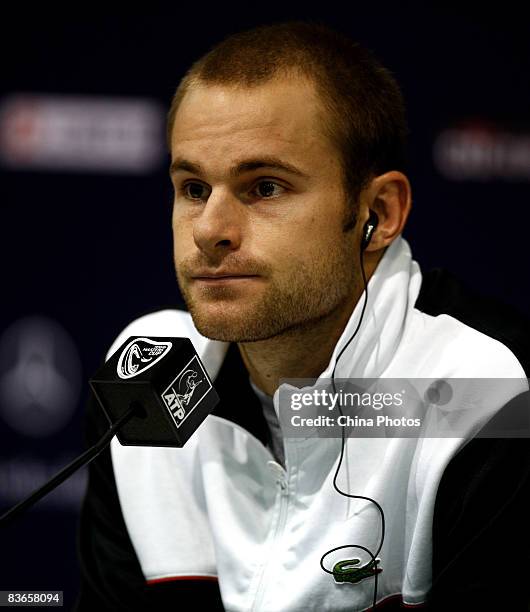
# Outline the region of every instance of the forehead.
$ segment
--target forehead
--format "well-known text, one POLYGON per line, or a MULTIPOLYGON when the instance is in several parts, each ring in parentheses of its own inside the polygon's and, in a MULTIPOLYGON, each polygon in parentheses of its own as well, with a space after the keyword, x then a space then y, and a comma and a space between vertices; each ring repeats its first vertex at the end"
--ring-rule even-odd
POLYGON ((260 155, 286 155, 291 157, 291 161, 306 164, 325 164, 325 159, 329 159, 331 146, 321 130, 322 121, 321 108, 313 83, 302 77, 280 77, 253 88, 204 84, 193 86, 184 96, 175 117, 171 140, 173 157, 198 156, 227 163, 242 157, 260 155))

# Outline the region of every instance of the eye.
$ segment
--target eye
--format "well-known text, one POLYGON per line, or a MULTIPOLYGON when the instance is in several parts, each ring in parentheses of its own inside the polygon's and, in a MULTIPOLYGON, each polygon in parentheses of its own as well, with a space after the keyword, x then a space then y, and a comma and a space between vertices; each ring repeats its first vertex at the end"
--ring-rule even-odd
POLYGON ((254 191, 260 197, 268 199, 275 196, 281 195, 281 192, 275 192, 275 189, 285 190, 285 188, 279 184, 273 181, 269 180, 262 180, 257 183, 254 191))
POLYGON ((208 196, 204 186, 200 183, 196 182, 188 182, 181 186, 179 191, 182 195, 188 199, 193 200, 202 200, 207 198, 208 196))

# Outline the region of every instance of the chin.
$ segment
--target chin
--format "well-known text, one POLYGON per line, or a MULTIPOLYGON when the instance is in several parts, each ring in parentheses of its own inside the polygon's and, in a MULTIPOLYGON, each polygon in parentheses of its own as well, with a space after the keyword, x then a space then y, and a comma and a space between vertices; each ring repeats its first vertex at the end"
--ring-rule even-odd
POLYGON ((270 317, 259 316, 257 312, 251 309, 244 311, 240 309, 236 312, 230 312, 221 309, 217 314, 207 313, 200 309, 199 310, 190 311, 195 326, 200 334, 210 339, 225 342, 235 342, 239 343, 265 340, 275 336, 280 331, 272 321, 270 317))
POLYGON ((201 335, 213 340, 228 342, 240 342, 242 338, 248 335, 248 321, 254 317, 251 313, 244 312, 240 309, 231 309, 231 311, 225 308, 194 307, 189 309, 191 315, 195 326, 201 335), (234 312, 234 310, 239 310, 239 312, 234 312))
POLYGON ((240 342, 251 341, 256 338, 249 334, 249 330, 247 325, 243 326, 234 325, 230 323, 222 324, 224 323, 218 321, 214 323, 194 320, 195 326, 201 335, 212 340, 227 342, 240 342))

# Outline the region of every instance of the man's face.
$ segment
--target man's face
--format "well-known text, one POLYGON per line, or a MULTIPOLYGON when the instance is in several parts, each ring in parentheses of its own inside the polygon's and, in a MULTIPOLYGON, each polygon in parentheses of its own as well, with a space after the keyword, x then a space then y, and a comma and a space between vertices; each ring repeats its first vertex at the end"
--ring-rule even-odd
POLYGON ((199 332, 212 339, 239 342, 262 340, 296 331, 350 305, 358 279, 358 231, 343 233, 346 208, 338 153, 320 131, 316 95, 311 84, 301 78, 277 79, 252 89, 201 85, 186 94, 176 115, 172 135, 172 180, 175 191, 173 214, 174 260, 180 290, 199 332))

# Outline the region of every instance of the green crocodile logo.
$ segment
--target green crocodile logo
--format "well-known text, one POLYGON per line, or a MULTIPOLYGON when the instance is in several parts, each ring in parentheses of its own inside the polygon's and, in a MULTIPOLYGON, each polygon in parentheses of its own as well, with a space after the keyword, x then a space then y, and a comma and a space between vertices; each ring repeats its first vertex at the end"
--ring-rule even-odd
POLYGON ((360 563, 360 559, 347 559, 336 563, 333 568, 333 575, 336 582, 339 583, 349 582, 353 584, 357 584, 362 580, 373 576, 383 571, 380 567, 376 567, 380 560, 380 559, 369 561, 366 565, 359 567, 354 567, 360 563))

